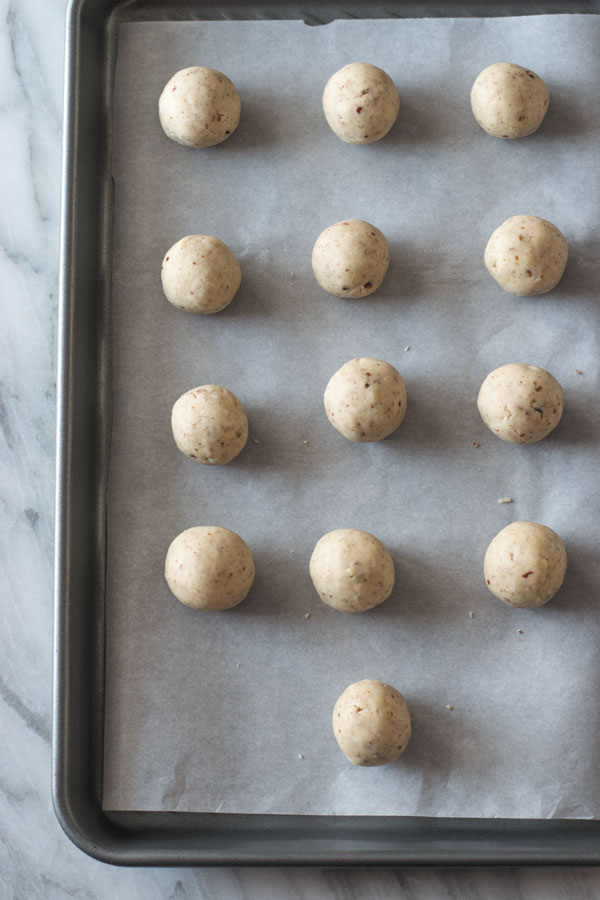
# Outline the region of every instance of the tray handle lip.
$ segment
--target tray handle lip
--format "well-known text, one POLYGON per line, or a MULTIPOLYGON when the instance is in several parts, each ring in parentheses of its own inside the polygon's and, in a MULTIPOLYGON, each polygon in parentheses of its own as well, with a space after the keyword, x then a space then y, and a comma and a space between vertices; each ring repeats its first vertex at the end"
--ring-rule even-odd
POLYGON ((73 814, 66 795, 64 772, 64 743, 62 731, 65 679, 62 669, 67 646, 63 638, 63 603, 67 578, 65 571, 65 521, 66 489, 69 453, 67 401, 69 364, 67 358, 69 318, 68 309, 68 292, 70 257, 66 239, 73 225, 73 189, 68 175, 74 154, 76 113, 73 109, 71 99, 75 94, 73 89, 77 75, 78 24, 81 8, 81 0, 69 0, 65 28, 62 147, 60 217, 58 312, 57 341, 57 372, 56 449, 54 513, 54 591, 53 648, 53 686, 51 754, 52 759, 51 792, 54 811, 63 830, 73 843, 89 855, 93 855, 93 845, 73 814))
MULTIPOLYGON (((492 834, 479 847, 455 846, 453 836, 449 835, 435 847, 408 848, 400 846, 386 850, 360 851, 330 847, 326 850, 313 850, 308 858, 298 850, 270 852, 263 847, 262 852, 249 848, 231 852, 226 846, 218 849, 202 848, 200 839, 195 847, 144 846, 145 830, 132 831, 118 826, 111 819, 110 814, 96 808, 95 832, 94 836, 78 820, 63 792, 53 789, 53 800, 57 817, 65 833, 75 845, 89 856, 101 862, 117 866, 256 867, 337 867, 352 868, 369 866, 380 867, 450 867, 600 865, 600 848, 580 849, 578 853, 543 846, 534 851, 512 844, 501 849, 492 834)), ((577 820, 553 820, 555 827, 577 827, 577 820)), ((472 826, 482 820, 462 819, 464 826, 472 826)), ((496 824, 510 824, 510 820, 498 820, 496 824)), ((430 817, 425 817, 420 820, 421 827, 430 817)), ((434 820, 438 825, 450 820, 434 820)), ((528 820, 518 820, 525 827, 528 820)), ((176 811, 167 815, 180 816, 176 811)), ((284 820, 298 818, 282 816, 284 820)), ((530 824, 540 824, 535 819, 530 824)))
MULTIPOLYGON (((64 727, 64 715, 68 702, 69 685, 68 664, 69 644, 66 633, 68 628, 69 580, 68 527, 70 511, 69 475, 72 453, 70 420, 69 415, 71 395, 71 333, 72 321, 70 299, 72 290, 73 258, 71 239, 76 223, 76 187, 69 176, 77 164, 78 114, 79 95, 77 90, 81 60, 81 18, 87 9, 95 5, 95 0, 69 0, 66 13, 65 34, 60 215, 57 351, 57 371, 55 495, 54 499, 53 666, 52 685, 51 794, 54 811, 63 831, 76 846, 90 856, 104 862, 116 862, 119 855, 103 851, 75 812, 70 801, 66 759, 67 745, 64 727)), ((80 797, 88 809, 99 813, 91 790, 88 798, 80 797)), ((107 838, 112 837, 105 821, 98 830, 107 838)))

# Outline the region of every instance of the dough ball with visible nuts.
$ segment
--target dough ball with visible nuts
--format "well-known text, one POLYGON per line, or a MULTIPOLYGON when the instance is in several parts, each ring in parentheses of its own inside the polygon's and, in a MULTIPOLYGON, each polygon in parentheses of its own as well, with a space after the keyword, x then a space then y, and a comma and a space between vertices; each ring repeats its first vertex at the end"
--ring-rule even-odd
POLYGON ((549 372, 537 366, 513 363, 502 366, 492 371, 485 379, 480 389, 477 402, 478 409, 485 425, 502 440, 519 444, 533 443, 542 440, 559 424, 563 410, 563 393, 560 384, 549 372))
POLYGON ((196 526, 184 531, 175 538, 168 549, 165 565, 165 577, 171 591, 180 602, 195 609, 209 611, 230 609, 242 602, 251 588, 255 573, 254 561, 250 549, 240 536, 234 532, 218 526, 196 526))
POLYGON ((248 422, 244 407, 232 392, 221 386, 209 384, 197 387, 181 395, 172 408, 171 423, 174 439, 180 451, 190 458, 203 465, 223 465, 235 458, 245 446, 248 436, 248 422))
POLYGON ((492 233, 485 250, 484 261, 489 272, 502 288, 510 293, 521 296, 529 296, 548 292, 556 286, 563 274, 568 259, 568 248, 566 240, 558 228, 548 221, 532 215, 517 215, 509 218, 492 233))
POLYGON ((236 259, 230 249, 218 238, 206 235, 191 235, 180 239, 167 252, 162 263, 161 274, 162 285, 165 296, 173 306, 186 312, 207 315, 219 312, 230 304, 241 283, 241 271, 236 259))
POLYGON ((393 561, 385 546, 371 534, 357 529, 338 529, 325 534, 316 544, 310 560, 310 575, 315 589, 325 603, 337 610, 350 613, 361 613, 383 602, 392 592, 395 577, 393 561))
POLYGON ((322 100, 325 117, 331 129, 344 142, 358 144, 370 144, 383 138, 393 126, 399 112, 399 99, 398 92, 392 80, 384 70, 367 63, 359 62, 347 65, 332 75, 325 87, 322 100))
POLYGON ((409 710, 402 694, 390 685, 375 679, 367 679, 350 685, 341 695, 334 707, 332 721, 334 733, 339 746, 351 763, 361 766, 380 766, 392 762, 404 752, 411 736, 411 723, 409 710))
POLYGON ((356 442, 371 442, 381 440, 394 432, 404 419, 407 406, 407 397, 404 381, 395 368, 385 361, 369 358, 357 358, 347 362, 331 377, 324 394, 325 411, 331 424, 347 439, 356 442))
POLYGON ((357 219, 349 219, 337 223, 324 230, 317 239, 312 252, 312 266, 315 277, 320 286, 329 293, 342 298, 363 298, 373 293, 381 284, 389 266, 389 248, 386 238, 380 230, 367 222, 357 219))
POLYGON ((204 148, 218 144, 228 139, 238 126, 241 108, 240 98, 234 84, 222 73, 211 68, 195 66, 180 70, 168 81, 160 96, 158 105, 160 122, 165 134, 172 140, 187 147, 204 148))
POLYGON ((497 63, 485 68, 477 77, 471 90, 471 106, 476 122, 489 134, 496 137, 512 139, 524 137, 533 133, 539 128, 547 112, 549 101, 549 92, 543 80, 532 71, 512 63, 497 63))
POLYGON ((548 527, 534 522, 518 521, 503 528, 491 542, 486 552, 484 562, 484 576, 489 590, 507 605, 518 608, 538 607, 545 604, 557 593, 565 577, 567 562, 566 550, 559 536, 548 527))

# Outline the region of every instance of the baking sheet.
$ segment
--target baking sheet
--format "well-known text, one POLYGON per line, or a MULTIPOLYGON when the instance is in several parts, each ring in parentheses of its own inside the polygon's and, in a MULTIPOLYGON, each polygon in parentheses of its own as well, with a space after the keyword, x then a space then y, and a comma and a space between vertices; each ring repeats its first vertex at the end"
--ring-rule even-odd
POLYGON ((114 410, 109 492, 104 808, 110 809, 511 817, 596 817, 600 811, 598 771, 598 437, 598 203, 600 199, 600 23, 592 16, 556 16, 509 19, 342 21, 315 28, 299 22, 133 23, 120 26, 114 112, 115 249, 113 298, 114 410), (176 533, 195 524, 221 524, 241 534, 253 550, 258 575, 248 599, 232 612, 203 614, 185 608, 170 595, 162 576, 166 548, 176 533), (482 561, 489 539, 514 519, 532 519, 553 527, 566 543, 570 569, 557 599, 539 610, 513 611, 494 599, 483 584, 482 561), (307 561, 319 536, 338 526, 372 531, 388 546, 396 564, 396 589, 385 604, 361 616, 346 616, 324 606, 312 588, 307 561), (351 445, 327 423, 321 397, 329 377, 345 361, 359 355, 380 357, 398 367, 408 386, 407 418, 394 436, 377 444, 351 445), (513 360, 550 369, 565 390, 565 413, 559 429, 539 445, 518 448, 497 440, 483 427, 474 404, 479 386, 491 368, 513 360), (360 769, 348 764, 333 739, 330 721, 334 701, 348 684, 369 676, 388 681, 404 693, 413 717, 413 738, 401 760, 384 768, 360 769), (232 78, 242 96, 242 120, 231 140, 206 152, 181 148, 163 137, 156 113, 157 97, 172 72, 195 63, 219 68, 232 78), (483 248, 493 229, 511 214, 529 212, 552 220, 567 236, 571 255, 564 278, 552 294, 527 299, 506 295, 484 271, 483 248), (230 246, 242 264, 243 284, 231 307, 214 317, 190 317, 170 307, 161 294, 159 271, 163 253, 187 233, 216 234, 230 246), (359 58, 383 67, 399 87, 402 112, 386 140, 367 147, 345 146, 327 128, 319 101, 325 81, 337 68, 359 58), (220 383, 237 393, 248 411, 251 436, 245 451, 227 467, 203 468, 180 455, 170 433, 170 408, 181 392, 206 382, 220 383), (322 293, 309 266, 312 244, 323 228, 347 216, 365 218, 386 233, 393 258, 383 287, 367 301, 344 301, 322 293), (491 139, 474 123, 469 106, 470 85, 482 67, 499 60, 521 62, 545 78, 552 97, 547 119, 538 134, 514 143, 491 139))

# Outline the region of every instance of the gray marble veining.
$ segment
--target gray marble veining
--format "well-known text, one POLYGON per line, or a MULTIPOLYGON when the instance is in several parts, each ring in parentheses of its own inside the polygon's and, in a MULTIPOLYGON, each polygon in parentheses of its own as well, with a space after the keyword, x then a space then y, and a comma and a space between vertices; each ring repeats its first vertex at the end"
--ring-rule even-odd
POLYGON ((88 858, 68 841, 54 817, 50 797, 50 719, 52 651, 52 582, 57 273, 64 14, 65 0, 0 0, 0 431, 0 579, 3 610, 0 645, 0 900, 48 898, 139 900, 198 898, 205 900, 388 900, 589 900, 600 897, 600 871, 592 870, 308 870, 199 870, 115 869, 88 858))

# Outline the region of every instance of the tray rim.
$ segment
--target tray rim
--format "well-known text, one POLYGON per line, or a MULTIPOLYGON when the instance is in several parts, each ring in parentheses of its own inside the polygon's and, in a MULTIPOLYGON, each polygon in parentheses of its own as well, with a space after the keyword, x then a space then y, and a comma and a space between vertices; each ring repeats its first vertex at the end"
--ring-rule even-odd
MULTIPOLYGON (((59 283, 55 530, 53 722, 52 737, 52 800, 61 827, 76 846, 96 859, 116 865, 215 866, 345 866, 600 865, 600 820, 544 820, 402 817, 314 816, 102 811, 101 803, 103 736, 104 650, 105 487, 110 433, 110 302, 112 181, 110 176, 111 100, 118 24, 130 19, 189 18, 253 18, 260 9, 273 18, 300 18, 314 22, 314 7, 325 20, 359 9, 368 0, 303 0, 261 0, 69 0, 66 26, 59 283), (87 318, 75 298, 87 289, 96 302, 87 318), (83 443, 97 448, 96 455, 76 453, 83 443), (95 123, 103 140, 91 141, 89 125, 95 123), (86 78, 91 60, 99 62, 99 70, 86 78)), ((457 15, 497 15, 575 12, 600 14, 600 0, 514 0, 503 5, 503 13, 488 0, 460 0, 451 7, 442 0, 388 0, 382 13, 411 17, 422 15, 457 15)))

